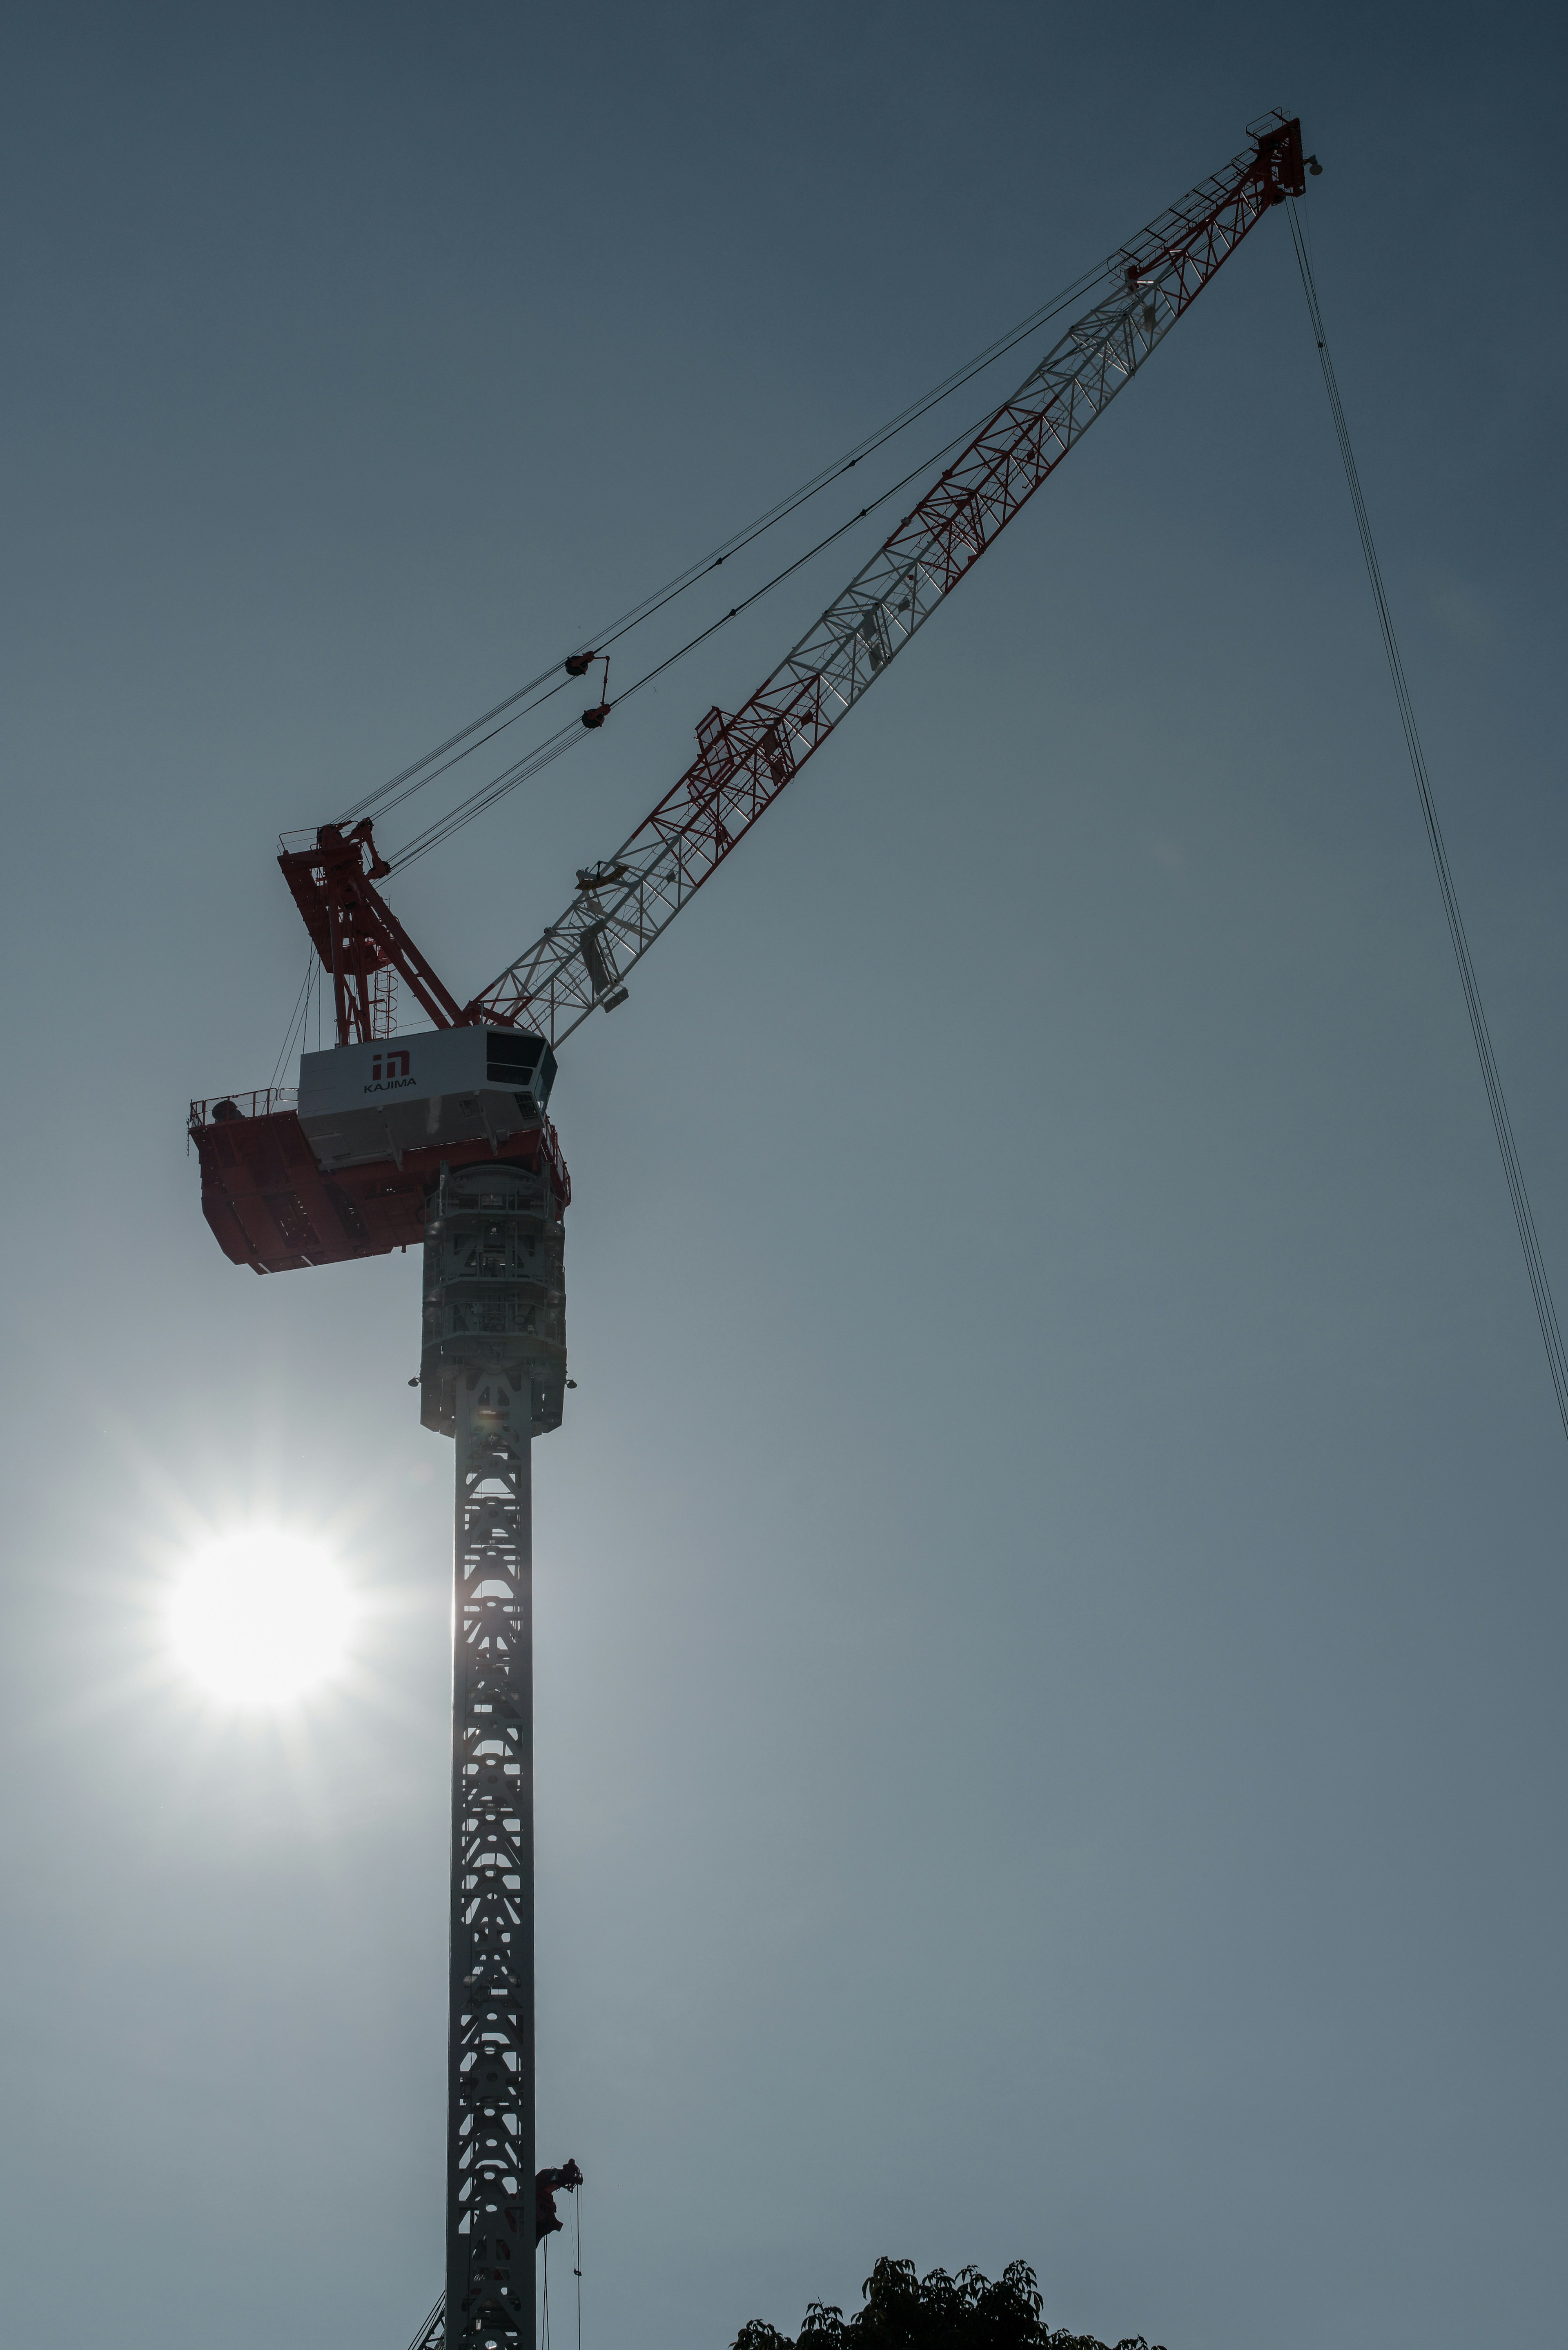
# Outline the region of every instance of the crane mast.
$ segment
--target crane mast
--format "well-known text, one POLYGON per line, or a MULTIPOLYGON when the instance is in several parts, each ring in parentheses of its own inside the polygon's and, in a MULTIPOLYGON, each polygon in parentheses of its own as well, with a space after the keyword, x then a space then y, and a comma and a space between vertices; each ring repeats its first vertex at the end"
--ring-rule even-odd
POLYGON ((571 1188, 546 1112, 557 1045, 590 1014, 625 1001, 628 973, 1142 366, 1268 208, 1305 192, 1300 124, 1277 113, 1251 127, 1249 146, 1111 257, 1109 291, 1085 310, 744 704, 701 719, 695 759, 613 857, 582 871, 564 914, 468 1003, 446 987, 386 904, 371 825, 327 826, 278 860, 334 990, 336 1048, 302 1056, 299 1087, 192 1103, 189 1130, 201 1159, 203 1213, 230 1259, 265 1274, 422 1245, 421 1421, 455 1440, 446 2294, 417 2339, 431 2350, 534 2350, 535 2241, 556 2223, 548 2189, 580 2185, 579 2171, 535 2170, 531 1440, 560 1424, 566 1387, 563 1222, 571 1188), (431 1029, 391 1037, 389 978, 407 983, 431 1029))

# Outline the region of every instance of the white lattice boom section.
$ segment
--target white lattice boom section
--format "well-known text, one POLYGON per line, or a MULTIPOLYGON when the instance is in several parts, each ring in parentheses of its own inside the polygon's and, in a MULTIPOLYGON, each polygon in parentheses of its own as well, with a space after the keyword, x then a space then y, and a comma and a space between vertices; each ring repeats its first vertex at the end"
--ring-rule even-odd
POLYGON ((698 726, 699 757, 615 856, 581 875, 576 899, 536 942, 475 999, 475 1013, 534 1027, 556 1045, 596 1008, 620 1003, 630 969, 1138 369, 1269 205, 1294 191, 1302 172, 1298 126, 1281 122, 1112 257, 1113 290, 1079 317, 743 707, 729 717, 715 708, 698 726))

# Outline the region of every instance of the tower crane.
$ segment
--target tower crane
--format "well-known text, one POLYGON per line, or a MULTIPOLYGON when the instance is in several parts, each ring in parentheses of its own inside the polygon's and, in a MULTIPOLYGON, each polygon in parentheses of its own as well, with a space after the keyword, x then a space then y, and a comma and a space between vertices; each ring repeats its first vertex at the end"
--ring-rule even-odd
MULTIPOLYGON (((1305 192, 1300 121, 1276 112, 1250 126, 1246 148, 1120 248, 1095 281, 1104 286, 746 702, 699 721, 695 758, 612 856, 580 870, 564 911, 477 993, 460 999, 409 936, 381 890, 391 871, 368 819, 327 824, 277 859, 331 988, 337 1043, 301 1058, 297 1084, 192 1103, 204 1217, 227 1257, 262 1274, 381 1254, 419 1243, 423 1252, 421 1421, 454 1439, 454 1597, 445 2293, 417 2341, 454 2350, 534 2350, 535 2241, 556 2222, 549 2195, 581 2173, 535 2170, 531 1444, 561 1423, 566 1378, 563 1226, 571 1184, 548 1110, 559 1048, 591 1014, 624 1004, 633 968, 1133 377, 1268 209, 1305 192), (393 979, 405 986, 431 1025, 392 1035, 393 979)), ((580 648, 562 667, 581 678, 598 654, 580 648)), ((589 729, 604 724, 613 703, 583 712, 589 729)))

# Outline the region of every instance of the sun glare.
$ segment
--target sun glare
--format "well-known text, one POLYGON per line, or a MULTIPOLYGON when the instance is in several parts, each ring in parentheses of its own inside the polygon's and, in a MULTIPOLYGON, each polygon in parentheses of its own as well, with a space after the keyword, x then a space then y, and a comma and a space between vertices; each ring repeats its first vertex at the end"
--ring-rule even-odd
POLYGON ((340 1572, 322 1545, 280 1529, 259 1526, 230 1533, 209 1543, 191 1559, 171 1595, 171 1626, 174 1648, 184 1666, 211 1695, 240 1705, 261 1707, 285 1704, 336 1675, 345 1659, 353 1617, 350 1594, 340 1572))

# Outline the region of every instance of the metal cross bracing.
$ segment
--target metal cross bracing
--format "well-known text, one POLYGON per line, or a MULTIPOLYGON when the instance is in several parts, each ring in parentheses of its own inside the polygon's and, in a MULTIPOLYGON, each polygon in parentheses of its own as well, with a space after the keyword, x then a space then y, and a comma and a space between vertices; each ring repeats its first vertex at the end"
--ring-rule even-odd
POLYGON ((981 431, 757 691, 733 716, 712 709, 698 727, 699 757, 611 859, 579 874, 577 893, 563 915, 476 999, 472 1015, 526 1024, 557 1045, 591 1013, 624 1001, 626 974, 1128 381, 1268 207, 1304 186, 1299 125, 1275 120, 1224 172, 1203 182, 1112 258, 1113 291, 1082 316, 981 431))
POLYGON ((332 977, 336 1028, 340 1041, 391 1035, 394 977, 400 974, 422 1011, 439 1026, 461 1023, 462 1011, 373 885, 392 869, 375 851, 369 823, 360 823, 345 834, 338 826, 324 826, 306 847, 284 847, 278 862, 325 971, 332 977))
POLYGON ((498 1371, 459 1380, 456 1431, 446 2292, 452 2344, 533 2350, 535 2293, 534 1835, 532 1702, 531 1407, 526 1378, 520 1393, 498 1371))
POLYGON ((425 1226, 421 1420, 454 1438, 454 1545, 446 2256, 445 2307, 426 2323, 452 2350, 534 2350, 535 2242, 531 1439, 559 1425, 566 1363, 563 1207, 545 1170, 500 1162, 443 1170, 425 1226))

